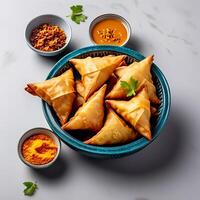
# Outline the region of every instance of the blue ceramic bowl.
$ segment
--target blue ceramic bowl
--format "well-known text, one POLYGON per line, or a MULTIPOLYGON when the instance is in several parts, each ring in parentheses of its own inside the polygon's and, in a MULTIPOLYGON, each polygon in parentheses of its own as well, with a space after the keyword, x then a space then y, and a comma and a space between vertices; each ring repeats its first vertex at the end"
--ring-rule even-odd
MULTIPOLYGON (((77 139, 64 130, 62 130, 58 119, 51 107, 46 102, 42 102, 43 111, 46 119, 49 125, 54 132, 63 142, 73 149, 83 154, 94 157, 99 158, 116 158, 129 155, 134 153, 142 149, 156 139, 165 123, 168 117, 170 108, 171 101, 170 90, 166 79, 158 67, 154 63, 152 66, 152 74, 155 86, 157 90, 157 94, 161 102, 158 108, 158 116, 152 120, 152 140, 148 141, 144 138, 140 138, 130 143, 122 145, 109 147, 103 147, 88 145, 77 139)), ((135 60, 139 61, 145 58, 140 53, 124 47, 110 46, 92 46, 90 47, 86 47, 72 52, 68 54, 58 61, 50 72, 47 78, 48 79, 61 74, 68 68, 70 67, 69 60, 73 58, 84 58, 88 56, 103 56, 111 54, 117 55, 122 54, 127 55, 127 60, 126 60, 128 64, 135 60)))

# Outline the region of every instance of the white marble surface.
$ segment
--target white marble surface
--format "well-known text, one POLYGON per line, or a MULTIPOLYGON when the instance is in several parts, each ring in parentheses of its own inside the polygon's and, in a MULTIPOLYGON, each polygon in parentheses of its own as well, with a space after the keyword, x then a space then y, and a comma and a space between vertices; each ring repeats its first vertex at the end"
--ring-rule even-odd
POLYGON ((200 133, 199 129, 200 105, 199 75, 200 71, 199 57, 200 45, 199 39, 200 31, 199 15, 200 0, 165 0, 161 1, 157 0, 89 0, 82 1, 58 0, 7 0, 1 2, 0 11, 0 34, 1 38, 0 53, 0 92, 1 96, 0 105, 0 179, 0 200, 10 199, 15 200, 27 199, 23 195, 23 181, 37 181, 39 189, 32 199, 48 200, 61 199, 78 200, 76 199, 114 200, 118 199, 137 200, 178 200, 199 199, 200 171, 200 133), (99 14, 111 12, 120 14, 128 19, 133 29, 133 33, 129 46, 145 55, 155 53, 155 61, 167 77, 171 88, 172 98, 172 106, 169 120, 160 137, 152 144, 142 151, 132 156, 123 159, 102 161, 91 159, 81 156, 66 146, 62 145, 62 153, 58 162, 54 167, 44 172, 32 170, 24 165, 18 158, 16 149, 18 140, 22 134, 28 129, 39 126, 48 127, 43 115, 40 101, 25 93, 23 89, 26 83, 33 81, 39 81, 44 79, 52 67, 59 58, 46 58, 38 56, 26 46, 24 38, 24 29, 29 20, 38 15, 45 13, 53 13, 65 17, 69 11, 69 5, 80 3, 84 5, 85 11, 89 17, 86 23, 77 25, 70 21, 73 31, 73 37, 68 51, 89 45, 88 27, 91 20, 99 14))

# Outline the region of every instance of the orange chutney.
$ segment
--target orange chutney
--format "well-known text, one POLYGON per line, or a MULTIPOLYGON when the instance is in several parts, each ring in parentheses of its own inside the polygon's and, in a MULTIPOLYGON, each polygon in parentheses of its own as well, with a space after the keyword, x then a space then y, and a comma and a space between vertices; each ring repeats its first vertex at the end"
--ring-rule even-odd
POLYGON ((92 37, 95 43, 98 44, 104 44, 117 45, 119 46, 123 44, 127 39, 127 32, 126 28, 121 20, 117 19, 106 19, 99 22, 93 27, 92 32, 92 37))
POLYGON ((30 137, 25 140, 22 146, 22 154, 25 160, 28 162, 32 164, 39 165, 46 164, 53 160, 55 157, 57 153, 57 147, 54 141, 50 136, 43 134, 37 134, 30 137))

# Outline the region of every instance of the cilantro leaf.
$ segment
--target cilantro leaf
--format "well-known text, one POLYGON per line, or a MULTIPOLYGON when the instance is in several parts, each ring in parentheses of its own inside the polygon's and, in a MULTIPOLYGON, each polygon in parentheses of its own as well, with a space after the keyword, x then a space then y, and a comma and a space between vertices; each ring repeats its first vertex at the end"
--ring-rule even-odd
POLYGON ((31 196, 33 195, 36 189, 38 189, 38 187, 36 183, 30 182, 25 182, 23 183, 26 188, 24 190, 24 195, 31 196))
POLYGON ((136 94, 136 92, 135 92, 138 86, 138 80, 136 80, 131 77, 129 83, 125 81, 121 81, 121 82, 120 84, 123 89, 125 89, 127 97, 135 96, 136 94))
POLYGON ((85 22, 87 18, 88 17, 84 15, 83 12, 83 6, 81 5, 74 5, 69 8, 73 11, 72 12, 71 15, 70 15, 66 17, 71 17, 71 20, 78 24, 82 23, 80 22, 85 22))
POLYGON ((71 19, 78 24, 80 24, 80 22, 85 22, 87 18, 87 16, 80 14, 78 15, 73 15, 72 14, 71 19))
POLYGON ((30 187, 34 184, 31 182, 24 182, 23 184, 27 187, 30 187))
POLYGON ((131 77, 130 80, 130 86, 132 90, 135 90, 138 86, 138 80, 136 80, 131 77))
POLYGON ((74 5, 69 8, 72 10, 73 14, 78 14, 83 12, 83 6, 81 5, 75 5, 77 6, 74 5))
POLYGON ((125 88, 125 89, 129 90, 129 84, 125 81, 121 81, 120 83, 121 87, 125 88))
POLYGON ((136 80, 131 77, 130 80, 130 87, 132 91, 133 96, 137 95, 136 94, 135 92, 138 86, 138 80, 136 80))
POLYGON ((129 97, 133 96, 133 92, 131 90, 127 92, 127 97, 129 97))

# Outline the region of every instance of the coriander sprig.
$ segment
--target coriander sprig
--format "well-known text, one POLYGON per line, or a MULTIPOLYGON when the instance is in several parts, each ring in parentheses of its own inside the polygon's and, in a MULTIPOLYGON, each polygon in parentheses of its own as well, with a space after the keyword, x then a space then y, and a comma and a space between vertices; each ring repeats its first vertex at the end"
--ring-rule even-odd
POLYGON ((126 93, 127 98, 128 97, 135 96, 136 94, 136 90, 138 86, 138 80, 136 80, 131 77, 129 83, 125 81, 121 81, 120 83, 122 88, 125 89, 126 93))
POLYGON ((24 190, 24 195, 31 196, 35 193, 36 189, 38 189, 38 187, 36 183, 30 182, 24 182, 23 184, 26 188, 24 190))
POLYGON ((71 11, 72 11, 71 15, 70 15, 66 17, 71 17, 71 20, 78 24, 80 24, 80 22, 85 22, 87 18, 88 17, 84 15, 83 12, 83 6, 81 5, 74 5, 70 7, 71 11))

